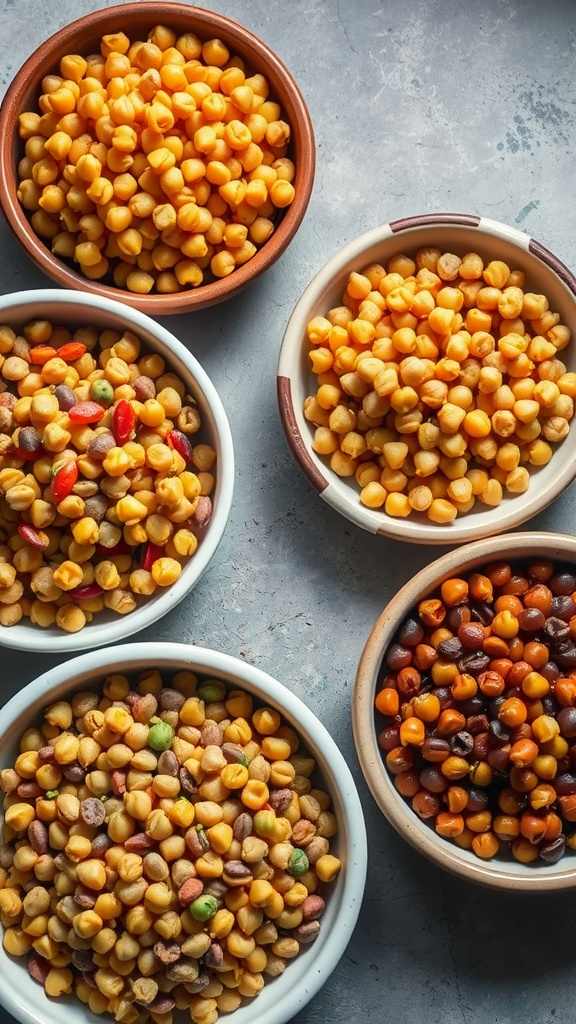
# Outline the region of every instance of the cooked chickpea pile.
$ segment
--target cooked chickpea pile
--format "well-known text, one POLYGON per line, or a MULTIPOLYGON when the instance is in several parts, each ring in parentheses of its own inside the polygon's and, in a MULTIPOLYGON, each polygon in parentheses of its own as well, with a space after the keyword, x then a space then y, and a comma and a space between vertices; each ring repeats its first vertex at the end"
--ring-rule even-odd
POLYGON ((487 860, 502 852, 522 863, 555 863, 568 851, 576 850, 576 574, 573 566, 535 559, 522 563, 493 562, 464 577, 448 579, 407 617, 385 654, 381 681, 375 700, 379 745, 397 791, 411 804, 412 810, 441 836, 487 860))
POLYGON ((375 264, 350 273, 341 305, 309 321, 310 363, 319 387, 304 403, 304 415, 315 427, 312 449, 329 459, 330 467, 338 476, 356 478, 362 505, 398 518, 420 513, 436 524, 446 524, 480 504, 497 507, 506 495, 522 494, 529 486, 531 468, 548 464, 555 444, 567 436, 574 411, 576 377, 557 356, 570 341, 571 332, 550 309, 546 296, 526 291, 525 274, 497 260, 486 262, 475 252, 460 257, 431 247, 418 250, 414 259, 402 254, 391 259, 387 267, 375 264))
POLYGON ((59 72, 44 76, 38 111, 26 111, 19 118, 19 132, 26 150, 18 166, 18 200, 29 215, 34 231, 48 242, 54 255, 77 265, 83 275, 135 293, 176 293, 228 275, 251 259, 272 234, 279 214, 294 201, 295 163, 287 156, 291 130, 262 73, 248 74, 241 58, 232 54, 220 39, 201 40, 191 33, 179 36, 167 26, 157 25, 144 41, 130 41, 123 32, 102 36, 100 52, 86 56, 71 53, 60 60, 59 72))
POLYGON ((328 849, 338 825, 327 792, 314 787, 315 761, 275 708, 257 705, 249 694, 212 678, 198 679, 191 671, 179 671, 165 684, 159 671, 151 670, 132 681, 118 673, 105 678, 102 694, 86 690, 46 708, 40 725, 26 730, 14 765, 0 771, 4 802, 4 832, 0 855, 0 919, 4 927, 3 948, 12 956, 27 957, 28 971, 52 998, 72 991, 96 1013, 110 1013, 120 1024, 172 1024, 174 1009, 187 1010, 194 1024, 210 1024, 260 993, 266 980, 282 974, 288 962, 317 937, 325 904, 321 891, 338 876, 342 863, 328 849))
POLYGON ((212 446, 194 438, 201 428, 200 414, 183 381, 169 370, 160 354, 146 353, 134 333, 84 327, 71 332, 42 319, 25 324, 19 334, 6 325, 0 327, 0 626, 15 626, 24 616, 37 625, 75 633, 103 609, 126 615, 159 589, 171 586, 179 577, 186 562, 195 553, 211 517, 216 453, 212 446))

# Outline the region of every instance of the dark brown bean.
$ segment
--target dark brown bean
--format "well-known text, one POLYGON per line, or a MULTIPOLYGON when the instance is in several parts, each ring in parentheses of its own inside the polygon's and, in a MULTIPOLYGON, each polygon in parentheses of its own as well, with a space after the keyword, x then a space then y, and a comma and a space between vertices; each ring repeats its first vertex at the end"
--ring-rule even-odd
POLYGON ((477 622, 464 623, 459 627, 457 635, 461 645, 466 650, 477 650, 481 648, 485 638, 485 630, 482 624, 477 622))
POLYGON ((424 635, 424 629, 421 622, 416 618, 412 617, 407 619, 400 628, 398 638, 400 645, 404 647, 415 647, 422 642, 424 635))
POLYGON ((73 949, 72 954, 72 963, 76 969, 82 972, 90 971, 94 969, 94 963, 91 949, 73 949))
POLYGON ((453 660, 457 660, 462 654, 463 650, 463 646, 458 637, 453 637, 439 643, 438 648, 438 653, 443 657, 453 660))
POLYGON ((160 774, 166 775, 177 778, 180 766, 180 763, 175 753, 170 749, 162 751, 158 759, 157 769, 160 774))
POLYGON ((233 826, 233 837, 241 842, 253 833, 253 820, 251 815, 247 812, 241 812, 234 821, 233 826))
POLYGON ((112 433, 99 434, 91 438, 86 449, 86 454, 91 458, 98 461, 103 460, 108 453, 116 444, 114 437, 112 433))
POLYGON ((94 891, 88 889, 82 885, 78 885, 73 895, 74 902, 82 909, 90 909, 94 907, 97 897, 94 891))
POLYGON ((27 831, 28 841, 34 852, 40 855, 45 855, 49 849, 49 836, 47 826, 40 819, 34 819, 30 824, 27 831))
POLYGON ((188 769, 183 764, 179 770, 178 777, 183 791, 191 795, 196 794, 198 787, 194 778, 188 769))
POLYGON ((268 802, 272 808, 278 815, 282 815, 285 810, 289 807, 292 797, 292 791, 288 788, 274 789, 270 793, 268 802))
POLYGON ((144 402, 156 396, 156 386, 154 381, 149 377, 142 375, 140 375, 133 381, 132 386, 134 390, 137 401, 144 402))
POLYGON ((566 839, 565 835, 561 834, 554 839, 539 846, 539 857, 546 863, 556 863, 561 859, 565 852, 566 846, 566 839))
POLYGON ((62 384, 58 384, 54 389, 54 395, 57 399, 60 410, 66 412, 74 405, 77 403, 77 398, 73 390, 69 386, 62 384))
POLYGON ((222 743, 222 752, 225 758, 228 763, 244 763, 246 759, 244 752, 241 746, 237 744, 229 742, 222 743))
POLYGON ((203 958, 207 968, 220 970, 224 963, 224 952, 221 944, 213 941, 203 958))
POLYGON ((320 917, 324 911, 325 907, 325 902, 323 898, 316 894, 312 894, 307 896, 301 905, 301 909, 304 920, 314 920, 320 917))
POLYGON ((111 786, 115 796, 121 797, 126 791, 126 777, 127 773, 125 769, 114 769, 111 774, 111 786))
POLYGON ((180 691, 170 688, 163 688, 160 693, 159 698, 159 706, 162 710, 169 711, 180 710, 185 701, 185 696, 180 691))
POLYGON ((51 964, 46 958, 33 951, 29 956, 27 962, 27 967, 29 975, 36 981, 43 985, 51 968, 51 964))
POLYGON ((396 671, 411 664, 412 658, 412 653, 410 649, 399 644, 393 644, 387 652, 386 657, 386 663, 389 669, 396 671))
POLYGON ((45 791, 33 780, 27 780, 19 785, 16 791, 18 796, 23 799, 30 800, 43 796, 45 791))
POLYGON ((102 494, 95 494, 85 498, 84 511, 84 515, 92 518, 98 523, 102 522, 108 511, 109 504, 107 498, 102 494))
POLYGON ((240 860, 231 860, 224 863, 223 877, 230 885, 247 884, 252 880, 252 873, 249 867, 240 860))
POLYGON ((185 843, 190 853, 195 857, 200 857, 210 848, 210 844, 203 828, 193 826, 187 830, 185 837, 185 843))
POLYGON ((315 941, 320 931, 320 922, 316 920, 309 920, 294 928, 291 934, 300 944, 307 945, 315 941))

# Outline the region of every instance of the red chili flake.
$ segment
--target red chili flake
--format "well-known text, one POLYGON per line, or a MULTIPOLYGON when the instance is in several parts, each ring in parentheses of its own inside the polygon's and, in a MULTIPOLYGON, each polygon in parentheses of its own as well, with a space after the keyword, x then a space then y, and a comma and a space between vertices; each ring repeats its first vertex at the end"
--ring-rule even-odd
POLYGON ((163 547, 148 541, 144 546, 140 560, 141 568, 149 572, 153 564, 158 558, 162 557, 164 551, 163 547))
POLYGON ((68 415, 73 423, 89 423, 98 422, 102 417, 106 411, 99 403, 91 401, 83 401, 71 407, 68 411, 68 415))
POLYGON ((173 429, 167 432, 166 438, 168 445, 178 452, 187 463, 192 461, 193 455, 193 450, 191 442, 181 430, 173 429))
POLYGON ((136 416, 134 408, 129 401, 125 399, 121 399, 114 408, 112 419, 112 431, 117 445, 121 446, 126 443, 130 439, 136 423, 136 416))
POLYGON ((78 466, 76 460, 70 460, 56 468, 51 483, 51 497, 54 504, 58 505, 65 497, 69 495, 77 480, 78 476, 78 466))
POLYGON ((52 346, 41 344, 30 349, 29 358, 30 363, 37 365, 43 365, 56 356, 58 351, 52 346))
POLYGON ((25 540, 33 546, 42 549, 48 548, 49 540, 47 534, 43 531, 38 529, 31 524, 23 522, 20 522, 17 528, 20 535, 25 540))
POLYGON ((74 362, 83 356, 87 350, 87 346, 83 343, 78 341, 71 341, 59 346, 56 352, 57 356, 67 362, 74 362))
POLYGON ((93 582, 93 583, 74 588, 67 593, 67 597, 77 600, 84 600, 99 597, 104 591, 97 583, 93 582))

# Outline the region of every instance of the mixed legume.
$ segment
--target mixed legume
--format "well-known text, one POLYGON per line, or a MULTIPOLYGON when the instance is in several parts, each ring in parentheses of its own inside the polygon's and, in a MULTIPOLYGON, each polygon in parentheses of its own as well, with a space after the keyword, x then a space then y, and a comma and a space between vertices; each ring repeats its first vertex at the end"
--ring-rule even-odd
POLYGON ((59 258, 71 261, 85 277, 106 282, 135 293, 176 293, 228 275, 251 259, 273 233, 279 213, 293 202, 295 166, 287 154, 291 130, 262 73, 249 73, 243 61, 216 38, 203 42, 191 32, 180 36, 167 26, 157 25, 144 40, 131 41, 123 32, 103 36, 98 51, 86 57, 73 53, 62 58, 57 73, 44 76, 37 111, 27 111, 19 117, 19 132, 26 150, 18 165, 18 198, 36 232, 59 258))
POLYGON ((567 850, 576 850, 576 573, 573 565, 556 564, 541 557, 517 564, 495 561, 459 578, 449 578, 408 615, 385 653, 381 681, 375 697, 378 743, 395 788, 409 803, 416 814, 445 838, 487 860, 507 850, 520 863, 557 862, 567 850))
POLYGON ((338 827, 328 792, 314 786, 315 762, 297 734, 274 708, 257 704, 248 692, 183 670, 166 679, 155 669, 132 680, 120 673, 107 676, 102 692, 82 691, 45 709, 41 723, 26 730, 14 765, 0 771, 0 785, 4 793, 4 832, 0 855, 0 919, 4 927, 3 946, 11 956, 26 956, 30 975, 53 997, 72 991, 96 1013, 111 1013, 121 1024, 171 1024, 173 1009, 187 1009, 194 1024, 211 1024, 260 992, 266 980, 281 974, 290 960, 317 937, 325 904, 323 889, 337 878, 342 864, 329 848, 338 827))
POLYGON ((304 416, 315 428, 312 447, 339 477, 356 479, 361 504, 399 518, 420 514, 440 526, 480 505, 496 507, 506 495, 522 494, 529 486, 531 469, 549 463, 555 445, 567 436, 573 415, 576 378, 558 355, 570 341, 571 331, 550 308, 547 296, 526 290, 525 274, 499 260, 484 261, 476 252, 459 256, 431 247, 418 250, 414 258, 399 253, 385 267, 376 263, 350 273, 341 304, 307 323, 311 368, 317 379, 317 389, 304 402, 304 416))
POLYGON ((212 446, 200 440, 201 415, 184 382, 169 369, 161 355, 145 351, 134 333, 84 327, 71 331, 42 319, 24 324, 20 332, 0 325, 0 626, 12 626, 27 616, 35 625, 77 632, 104 608, 123 615, 136 609, 137 603, 178 580, 184 564, 194 555, 211 517, 216 454, 212 446))

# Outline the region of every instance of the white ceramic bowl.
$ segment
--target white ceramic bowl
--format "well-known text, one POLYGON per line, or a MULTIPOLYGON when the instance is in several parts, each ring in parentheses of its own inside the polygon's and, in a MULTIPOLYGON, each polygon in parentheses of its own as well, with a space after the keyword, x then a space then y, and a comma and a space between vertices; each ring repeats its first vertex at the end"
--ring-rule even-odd
POLYGON ((355 744, 365 779, 379 808, 398 833, 420 853, 441 867, 467 880, 494 888, 535 893, 576 887, 576 853, 568 850, 556 864, 539 862, 528 864, 519 863, 502 849, 492 860, 484 860, 438 835, 430 825, 420 819, 396 789, 384 763, 384 755, 378 745, 374 700, 379 688, 384 656, 398 629, 420 600, 430 596, 447 579, 482 571, 482 566, 494 561, 524 562, 532 558, 542 558, 576 567, 576 538, 565 534, 557 535, 541 532, 527 532, 476 541, 451 551, 433 561, 402 587, 381 613, 368 636, 358 667, 353 698, 353 725, 355 744))
MULTIPOLYGON (((492 535, 518 526, 542 510, 560 494, 576 475, 576 430, 572 429, 547 466, 532 471, 530 486, 524 494, 506 495, 499 506, 490 508, 477 502, 471 512, 459 516, 449 525, 437 525, 423 517, 393 518, 381 509, 373 510, 360 504, 359 488, 354 479, 340 478, 330 468, 327 458, 319 456, 312 448, 315 427, 304 418, 303 405, 306 397, 316 392, 316 379, 310 369, 306 328, 309 320, 340 304, 351 270, 360 271, 371 262, 385 264, 399 252, 413 256, 420 247, 435 246, 463 257, 467 252, 476 252, 486 260, 503 260, 513 269, 523 270, 526 275, 525 291, 542 292, 549 300, 551 309, 559 313, 562 321, 576 333, 576 278, 559 260, 540 244, 516 229, 480 216, 455 213, 437 213, 406 218, 377 227, 343 246, 313 278, 295 307, 285 332, 278 365, 277 389, 280 417, 288 443, 299 466, 311 485, 326 502, 347 519, 371 533, 390 538, 422 544, 454 544, 492 535)), ((575 347, 573 342, 560 354, 570 370, 576 369, 575 347)))
POLYGON ((230 426, 221 400, 211 380, 197 360, 175 336, 147 315, 118 301, 69 290, 39 289, 0 296, 0 323, 18 328, 35 319, 42 319, 76 328, 88 325, 101 329, 130 330, 140 338, 144 350, 157 352, 165 359, 166 365, 184 380, 200 411, 202 420, 201 432, 194 438, 204 440, 215 448, 217 455, 215 472, 217 479, 213 500, 213 515, 194 556, 187 561, 178 580, 170 587, 157 589, 152 597, 142 599, 134 611, 125 615, 105 611, 95 615, 92 621, 77 633, 66 633, 55 627, 41 629, 24 617, 16 626, 0 627, 0 645, 26 650, 68 652, 114 643, 150 625, 173 609, 193 588, 208 565, 221 539, 228 520, 233 496, 234 472, 234 453, 230 426))
MULTIPOLYGON (((316 760, 320 781, 330 794, 339 825, 338 834, 330 841, 332 850, 344 863, 337 879, 325 892, 326 905, 318 938, 289 963, 281 976, 267 982, 257 998, 222 1018, 233 1024, 283 1024, 301 1010, 325 983, 343 955, 354 930, 363 897, 367 863, 367 843, 362 809, 350 770, 345 759, 324 726, 298 697, 266 673, 234 657, 199 647, 172 643, 134 643, 83 654, 41 675, 21 690, 0 711, 0 767, 13 764, 21 734, 52 701, 98 686, 109 672, 137 673, 155 666, 169 679, 171 673, 187 669, 199 675, 219 678, 235 689, 247 690, 258 701, 278 710, 286 722, 296 730, 316 760)), ((97 1016, 73 996, 49 1001, 40 985, 30 982, 24 963, 0 950, 0 1004, 23 1024, 100 1024, 107 1017, 97 1016)))

